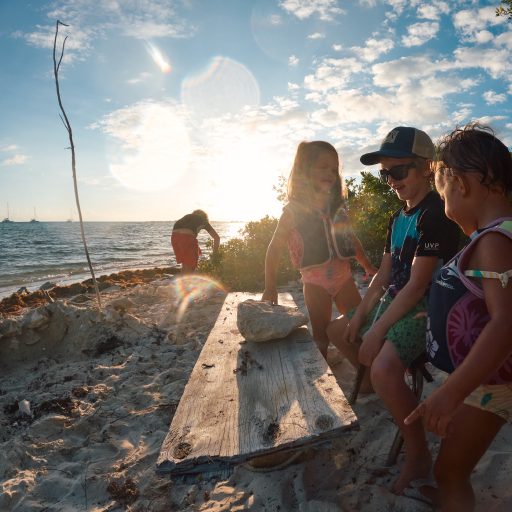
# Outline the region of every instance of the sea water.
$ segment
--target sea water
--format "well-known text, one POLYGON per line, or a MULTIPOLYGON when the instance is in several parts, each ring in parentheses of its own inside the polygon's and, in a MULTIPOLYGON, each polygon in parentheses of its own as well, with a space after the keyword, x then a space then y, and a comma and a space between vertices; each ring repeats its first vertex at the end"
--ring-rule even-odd
MULTIPOLYGON (((24 286, 31 291, 48 281, 58 284, 65 284, 86 279, 90 276, 78 222, 15 222, 11 223, 0 223, 0 297, 6 296, 24 286)), ((174 222, 153 222, 84 222, 84 228, 88 250, 96 277, 123 270, 170 266, 176 265, 176 261, 170 242, 170 236, 174 222)), ((240 231, 245 227, 245 222, 211 222, 223 243, 232 238, 241 236, 240 231)), ((199 233, 198 240, 203 254, 207 256, 206 242, 211 237, 203 230, 199 233)))

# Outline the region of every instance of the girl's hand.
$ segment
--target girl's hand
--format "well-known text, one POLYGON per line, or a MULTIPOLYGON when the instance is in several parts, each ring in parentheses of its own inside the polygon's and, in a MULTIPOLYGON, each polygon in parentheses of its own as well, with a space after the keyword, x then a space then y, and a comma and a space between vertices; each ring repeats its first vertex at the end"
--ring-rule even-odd
POLYGON ((277 289, 273 289, 269 290, 265 289, 262 296, 261 301, 267 301, 274 305, 274 304, 277 305, 278 303, 278 294, 277 289))
POLYGON ((363 336, 361 346, 359 350, 359 362, 364 365, 370 367, 373 361, 381 349, 384 341, 384 335, 378 332, 378 330, 374 328, 370 328, 363 336))
POLYGON ((455 399, 446 387, 442 386, 436 390, 425 400, 418 405, 404 421, 404 425, 410 425, 419 419, 422 418, 426 430, 435 434, 442 438, 448 436, 452 431, 451 421, 457 409, 462 405, 461 401, 455 399))

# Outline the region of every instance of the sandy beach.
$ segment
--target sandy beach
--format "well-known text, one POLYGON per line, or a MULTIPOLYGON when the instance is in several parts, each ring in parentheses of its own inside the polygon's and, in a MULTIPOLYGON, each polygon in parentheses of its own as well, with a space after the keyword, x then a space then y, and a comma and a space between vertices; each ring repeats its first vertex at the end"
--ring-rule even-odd
MULTIPOLYGON (((398 473, 398 467, 384 468, 384 461, 396 430, 389 415, 377 396, 364 396, 353 406, 361 427, 330 443, 299 452, 296 458, 283 466, 257 468, 241 464, 226 478, 180 479, 173 481, 156 473, 156 460, 189 376, 227 294, 214 282, 196 275, 182 280, 173 268, 125 273, 100 280, 103 311, 97 310, 90 283, 7 297, 0 304, 0 511, 204 511, 250 510, 273 511, 427 511, 433 509, 417 496, 394 496, 388 489, 398 473)), ((505 426, 472 475, 477 498, 477 510, 492 512, 512 510, 512 428, 505 426)), ((345 394, 349 394, 355 372, 334 349, 329 354, 330 366, 345 394)), ((435 454, 439 443, 433 436, 429 443, 435 454)), ((426 394, 437 382, 425 386, 426 394)))

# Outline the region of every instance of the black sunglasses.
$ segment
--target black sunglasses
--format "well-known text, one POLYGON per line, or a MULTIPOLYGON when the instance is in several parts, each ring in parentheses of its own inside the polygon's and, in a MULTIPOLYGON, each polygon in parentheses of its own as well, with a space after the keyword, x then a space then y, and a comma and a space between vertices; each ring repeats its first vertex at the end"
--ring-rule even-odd
POLYGON ((397 165, 392 167, 388 169, 383 168, 379 170, 380 177, 383 182, 386 183, 388 182, 388 177, 392 178, 396 181, 400 181, 404 179, 408 176, 409 170, 415 166, 415 162, 409 162, 411 163, 397 165))

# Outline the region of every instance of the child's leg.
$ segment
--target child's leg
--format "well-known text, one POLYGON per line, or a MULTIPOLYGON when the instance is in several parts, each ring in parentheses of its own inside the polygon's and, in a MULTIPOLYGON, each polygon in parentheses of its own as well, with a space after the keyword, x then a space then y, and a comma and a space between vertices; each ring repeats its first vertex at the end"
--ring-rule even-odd
POLYGON ((328 292, 322 287, 308 283, 304 283, 303 290, 306 306, 308 310, 313 333, 313 337, 323 357, 326 358, 329 341, 326 330, 331 320, 332 306, 332 299, 328 292))
MULTIPOLYGON (((345 332, 348 327, 349 319, 345 316, 340 316, 329 324, 327 328, 327 335, 329 340, 349 361, 355 368, 358 368, 360 364, 358 360, 359 344, 352 344, 343 342, 345 332)), ((364 394, 373 392, 373 388, 371 384, 370 375, 370 370, 366 371, 360 386, 359 393, 364 394)))
POLYGON ((393 486, 393 491, 400 495, 412 480, 428 477, 431 467, 431 457, 422 423, 418 421, 408 426, 403 425, 404 420, 418 404, 418 400, 404 380, 405 368, 393 344, 387 340, 371 365, 371 381, 375 390, 383 401, 393 417, 403 436, 405 447, 405 459, 398 479, 393 486))
POLYGON ((361 301, 361 297, 353 279, 351 278, 346 280, 335 296, 334 301, 338 310, 342 315, 346 313, 352 309, 358 306, 361 301))
POLYGON ((505 422, 503 418, 495 414, 466 405, 462 405, 457 411, 452 422, 453 432, 442 440, 440 450, 434 468, 434 473, 439 486, 441 502, 443 512, 473 511, 475 502, 474 494, 470 481, 471 473, 505 422))

